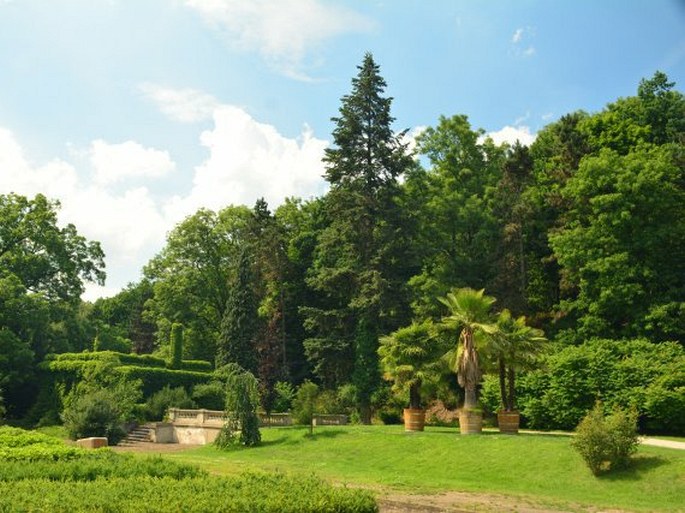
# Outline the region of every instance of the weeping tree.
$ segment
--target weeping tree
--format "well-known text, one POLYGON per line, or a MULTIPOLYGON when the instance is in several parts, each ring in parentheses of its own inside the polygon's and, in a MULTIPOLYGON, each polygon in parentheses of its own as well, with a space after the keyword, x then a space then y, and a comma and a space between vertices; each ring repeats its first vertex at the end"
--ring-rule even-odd
POLYGON ((464 388, 465 393, 464 410, 477 409, 477 388, 482 376, 481 368, 478 351, 478 343, 485 343, 488 339, 497 329, 491 314, 491 310, 496 298, 484 294, 484 289, 476 290, 469 288, 455 289, 444 297, 438 300, 449 309, 449 315, 443 317, 443 322, 449 326, 454 327, 460 330, 457 346, 446 355, 453 369, 457 374, 459 385, 464 388))
POLYGON ((226 383, 225 413, 226 421, 215 442, 218 447, 223 448, 238 445, 249 447, 259 445, 261 441, 257 411, 260 402, 258 381, 253 374, 232 362, 216 372, 226 383))

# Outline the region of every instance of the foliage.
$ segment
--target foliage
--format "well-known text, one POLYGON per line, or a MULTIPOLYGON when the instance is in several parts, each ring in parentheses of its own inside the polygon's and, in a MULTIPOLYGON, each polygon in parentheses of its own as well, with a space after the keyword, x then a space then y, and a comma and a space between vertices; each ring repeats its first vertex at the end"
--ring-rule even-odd
POLYGON ((370 402, 375 388, 379 385, 377 348, 378 334, 396 329, 410 315, 405 283, 414 270, 413 258, 409 251, 413 228, 408 213, 400 208, 402 194, 397 179, 413 165, 399 134, 395 133, 391 126, 394 120, 390 113, 392 99, 383 96, 386 85, 371 54, 366 54, 352 82, 351 93, 342 97, 338 117, 333 118, 333 147, 325 150, 326 179, 331 186, 323 205, 325 224, 317 235, 312 264, 306 276, 306 283, 316 295, 301 308, 310 337, 304 341, 306 354, 316 373, 326 387, 332 389, 352 380, 356 385, 358 406, 363 422, 370 422, 370 402))
POLYGON ((259 428, 259 419, 257 415, 257 410, 259 406, 259 397, 258 382, 252 373, 235 364, 230 364, 222 368, 226 375, 226 398, 225 407, 226 421, 215 442, 217 446, 224 449, 234 445, 238 445, 250 447, 259 445, 261 441, 261 434, 259 428))
POLYGON ((157 323, 157 340, 160 346, 168 347, 171 324, 175 322, 183 323, 185 330, 185 356, 192 359, 199 358, 213 362, 216 351, 216 346, 232 280, 236 272, 237 256, 242 243, 246 239, 247 227, 252 212, 246 207, 231 206, 217 212, 201 209, 181 222, 168 234, 166 247, 145 267, 144 275, 152 284, 154 296, 146 302, 147 317, 157 323))
POLYGON ((485 342, 486 336, 495 332, 496 328, 490 312, 496 298, 485 295, 483 289, 477 291, 469 288, 453 289, 446 297, 438 298, 448 309, 448 315, 442 318, 444 324, 457 328, 460 332, 457 346, 448 353, 451 367, 457 373, 459 385, 463 387, 465 391, 464 409, 477 408, 477 387, 480 382, 482 374, 476 341, 485 342))
POLYGON ((518 392, 521 411, 531 427, 550 429, 573 429, 597 400, 601 400, 607 407, 636 408, 643 428, 652 432, 683 434, 685 430, 681 408, 685 403, 685 352, 680 344, 674 343, 655 344, 643 339, 627 340, 611 340, 593 339, 579 346, 558 347, 546 355, 539 370, 523 375, 518 392))
POLYGON ((539 356, 546 341, 543 331, 527 326, 525 316, 514 318, 509 311, 505 309, 497 316, 497 331, 492 335, 493 346, 490 352, 498 371, 501 402, 501 406, 504 411, 516 411, 515 390, 515 376, 517 371, 531 369, 539 360, 539 356))
POLYGON ((421 394, 430 384, 438 379, 443 371, 441 357, 447 350, 436 335, 432 323, 427 320, 422 323, 414 323, 409 326, 398 330, 387 336, 380 339, 379 355, 385 378, 393 381, 393 391, 397 393, 409 393, 409 408, 421 408, 421 394))
POLYGON ((212 513, 218 511, 228 511, 238 513, 323 513, 333 511, 344 513, 373 513, 379 510, 372 494, 366 491, 332 486, 312 477, 288 477, 276 474, 253 473, 232 477, 209 477, 182 479, 163 477, 116 478, 105 480, 81 482, 62 482, 31 480, 0 484, 0 508, 10 507, 14 509, 63 513, 94 511, 122 511, 129 512, 145 510, 149 512, 184 511, 191 513, 212 513))
POLYGON ((140 381, 128 379, 116 371, 118 362, 114 361, 107 362, 103 361, 86 370, 82 379, 69 393, 64 400, 64 409, 61 416, 69 435, 73 439, 95 436, 104 436, 108 438, 110 444, 115 444, 125 436, 123 424, 133 419, 136 403, 142 398, 140 381))
POLYGON ((273 406, 273 411, 279 413, 290 411, 295 395, 295 390, 291 383, 282 381, 276 383, 274 388, 276 397, 273 406))
POLYGON ((627 412, 616 408, 608 417, 604 416, 602 405, 598 402, 595 406, 583 419, 576 429, 576 434, 571 443, 572 447, 579 453, 594 475, 598 475, 604 471, 614 470, 627 467, 630 461, 630 456, 635 453, 639 442, 637 432, 637 415, 635 411, 627 412))
POLYGON ((171 325, 171 359, 168 366, 172 369, 177 370, 181 368, 181 364, 183 357, 183 326, 177 322, 171 325))
POLYGON ((206 383, 201 383, 194 386, 192 390, 191 398, 197 405, 200 408, 219 411, 224 409, 225 405, 225 385, 221 382, 212 380, 206 383))
POLYGON ((191 398, 183 387, 172 388, 168 385, 158 391, 148 398, 146 402, 146 414, 147 420, 151 420, 156 421, 163 420, 169 408, 195 408, 196 404, 191 398))
POLYGON ((206 383, 212 379, 212 373, 180 370, 165 369, 153 367, 121 366, 116 369, 116 372, 130 380, 141 380, 142 384, 143 396, 148 397, 165 386, 176 387, 182 387, 186 389, 190 389, 197 384, 206 383))
POLYGON ((123 365, 127 365, 147 367, 166 367, 166 363, 163 359, 154 357, 150 355, 144 355, 130 354, 112 351, 96 351, 98 352, 65 353, 50 355, 46 355, 45 361, 51 362, 72 361, 79 361, 98 360, 96 361, 108 360, 115 356, 123 365))
POLYGON ((293 421, 298 424, 308 425, 311 426, 317 399, 319 392, 319 388, 316 384, 309 381, 305 381, 298 388, 296 395, 292 403, 292 409, 293 421))
POLYGON ((244 248, 239 252, 237 274, 229 290, 224 314, 221 324, 221 333, 217 350, 217 365, 222 365, 234 363, 251 372, 256 372, 257 362, 255 355, 255 339, 258 327, 258 301, 254 291, 255 281, 252 259, 248 249, 244 248))

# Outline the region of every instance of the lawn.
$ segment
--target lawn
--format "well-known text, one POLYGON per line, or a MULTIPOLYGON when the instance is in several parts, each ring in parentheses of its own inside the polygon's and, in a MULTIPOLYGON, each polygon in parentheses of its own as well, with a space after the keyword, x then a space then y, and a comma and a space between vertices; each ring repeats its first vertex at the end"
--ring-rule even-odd
POLYGON ((536 434, 506 436, 493 433, 479 436, 462 437, 452 428, 428 428, 424 433, 404 433, 402 426, 351 426, 347 427, 317 427, 313 437, 309 437, 304 427, 262 429, 263 446, 226 452, 207 446, 167 455, 175 460, 192 463, 217 474, 234 474, 247 469, 277 470, 291 473, 314 474, 334 481, 408 492, 429 493, 448 490, 507 494, 555 507, 595 507, 642 511, 682 511, 685 494, 685 451, 641 446, 631 469, 597 478, 593 477, 575 452, 571 450, 568 437, 536 434))

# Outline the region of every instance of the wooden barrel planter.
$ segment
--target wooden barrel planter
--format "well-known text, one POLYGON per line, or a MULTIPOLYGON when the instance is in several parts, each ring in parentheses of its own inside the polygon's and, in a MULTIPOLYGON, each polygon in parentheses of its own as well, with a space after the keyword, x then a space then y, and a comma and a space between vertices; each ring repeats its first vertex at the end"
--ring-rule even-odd
POLYGON ((424 431, 425 419, 425 410, 419 409, 406 408, 403 412, 404 414, 404 419, 405 431, 424 431))
POLYGON ((520 416, 518 411, 500 411, 497 415, 498 421, 498 425, 500 433, 505 434, 518 434, 520 421, 520 416))
POLYGON ((460 432, 462 435, 477 434, 482 434, 482 412, 478 410, 467 410, 461 409, 459 412, 459 418, 460 432))

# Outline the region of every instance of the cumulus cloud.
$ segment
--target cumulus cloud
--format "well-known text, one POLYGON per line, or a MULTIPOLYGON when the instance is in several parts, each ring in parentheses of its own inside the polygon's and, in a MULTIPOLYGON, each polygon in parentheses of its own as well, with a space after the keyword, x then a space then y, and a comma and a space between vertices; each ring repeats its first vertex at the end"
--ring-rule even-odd
POLYGON ((26 156, 19 142, 10 130, 0 127, 0 192, 13 192, 30 197, 40 193, 60 201, 61 209, 58 214, 59 224, 73 223, 85 238, 100 241, 107 257, 107 272, 114 286, 108 289, 89 284, 90 299, 104 295, 138 278, 139 267, 158 251, 164 239, 168 224, 146 188, 137 186, 118 193, 108 187, 112 180, 125 176, 139 176, 147 174, 151 169, 156 173, 163 168, 174 167, 165 154, 162 167, 153 165, 161 152, 137 145, 109 145, 102 141, 94 141, 91 151, 85 150, 81 153, 94 155, 95 172, 90 174, 82 169, 80 173, 73 164, 59 159, 52 160, 45 164, 37 165, 26 156), (100 159, 109 153, 121 167, 108 174, 106 165, 100 159))
POLYGON ((214 128, 201 133, 200 142, 210 151, 209 157, 195 169, 193 187, 188 196, 176 196, 167 207, 167 214, 174 219, 178 219, 202 206, 217 209, 228 204, 243 204, 252 205, 259 197, 264 197, 271 206, 278 206, 288 196, 310 197, 322 194, 325 188, 322 159, 328 141, 317 139, 306 125, 298 139, 285 138, 271 125, 260 123, 243 110, 235 106, 223 105, 214 112, 214 128))
POLYGON ((496 144, 508 143, 512 145, 518 140, 522 144, 528 146, 535 141, 536 135, 530 132, 530 128, 527 126, 506 126, 499 130, 487 133, 486 136, 491 138, 496 144))
POLYGON ((174 170, 176 165, 171 159, 168 152, 144 147, 136 142, 132 141, 116 144, 110 144, 102 140, 94 140, 88 152, 93 167, 95 180, 101 184, 108 184, 118 182, 124 179, 135 177, 159 178, 174 170))
POLYGON ((173 120, 185 123, 194 123, 211 120, 213 115, 214 110, 218 107, 219 103, 214 97, 204 92, 192 89, 173 89, 150 83, 142 83, 139 88, 146 98, 150 99, 157 105, 161 112, 173 120))
POLYGON ((517 28, 512 37, 512 43, 516 43, 515 44, 520 42, 522 38, 524 30, 523 28, 517 28))
MULTIPOLYGON (((150 193, 157 180, 168 175, 176 166, 166 151, 145 147, 134 140, 116 144, 97 139, 85 148, 70 148, 74 163, 58 159, 42 164, 32 162, 10 130, 0 127, 0 191, 32 196, 40 192, 61 202, 60 223, 73 223, 87 239, 100 241, 106 254, 108 281, 107 287, 88 285, 84 298, 89 299, 111 295, 129 282, 139 280, 141 267, 163 247, 166 235, 175 224, 201 207, 220 209, 230 204, 253 205, 258 198, 264 197, 272 208, 278 207, 288 195, 307 198, 325 193, 323 157, 327 141, 317 138, 306 125, 297 139, 285 137, 272 125, 259 122, 241 108, 217 103, 212 113, 213 128, 199 133, 199 143, 209 151, 208 157, 193 169, 193 181, 190 189, 165 196, 150 193)), ((169 98, 184 98, 183 93, 169 90, 169 98)))
POLYGON ((303 80, 311 79, 304 70, 306 58, 327 40, 348 33, 368 32, 375 26, 371 20, 348 8, 316 0, 186 0, 186 5, 200 13, 210 25, 222 31, 233 46, 242 51, 256 51, 271 65, 280 72, 292 78, 303 80))

